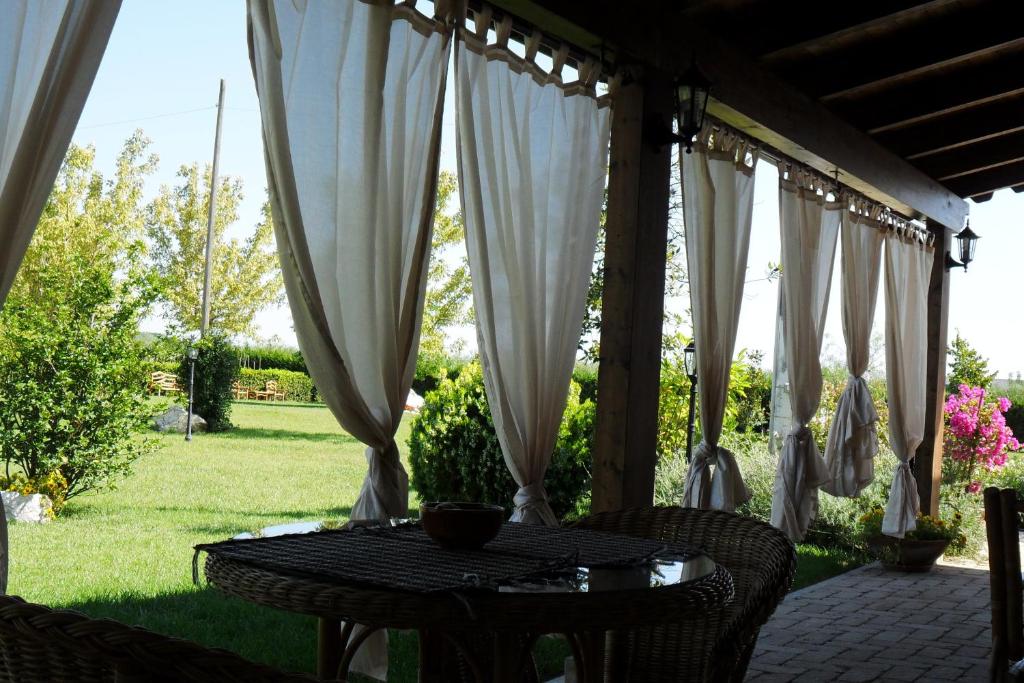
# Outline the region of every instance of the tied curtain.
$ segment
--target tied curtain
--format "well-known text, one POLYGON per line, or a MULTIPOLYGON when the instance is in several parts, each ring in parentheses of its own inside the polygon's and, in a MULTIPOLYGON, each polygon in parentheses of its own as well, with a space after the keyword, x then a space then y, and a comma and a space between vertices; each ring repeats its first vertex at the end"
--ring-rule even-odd
MULTIPOLYGON (((368 472, 350 515, 354 520, 405 517, 408 512, 408 476, 400 461, 395 438, 414 373, 427 275, 437 177, 444 87, 450 50, 449 28, 416 12, 412 2, 304 2, 296 0, 251 0, 248 4, 250 53, 259 99, 276 239, 297 338, 317 388, 343 428, 365 444, 368 472)), ((360 649, 353 668, 378 678, 387 676, 386 642, 381 632, 360 649)))
POLYGON ((863 376, 869 365, 871 333, 877 298, 884 233, 878 221, 878 207, 871 209, 859 202, 854 211, 842 211, 841 243, 842 301, 842 321, 849 380, 839 399, 826 444, 825 461, 832 479, 822 489, 835 496, 856 497, 874 480, 874 458, 878 451, 876 424, 879 418, 863 376))
MULTIPOLYGON (((120 0, 5 0, 0 19, 0 238, 4 246, 0 258, 0 302, 6 299, 69 145, 97 71, 120 7, 120 0)), ((6 514, 0 516, 0 592, 6 592, 9 559, 6 514)))
POLYGON ((459 180, 477 323, 478 344, 488 401, 505 461, 518 487, 512 521, 557 525, 543 485, 565 406, 583 318, 603 200, 610 129, 609 110, 593 91, 599 68, 590 61, 579 65, 579 81, 567 84, 559 77, 569 52, 565 46, 554 53, 552 70, 540 69, 535 60, 541 35, 528 36, 524 59, 509 51, 507 44, 512 26, 510 17, 496 23, 496 44, 486 44, 491 13, 486 7, 475 16, 476 32, 460 28, 455 57, 459 180))
POLYGON ((916 235, 903 235, 898 228, 886 238, 885 256, 886 354, 890 442, 898 461, 882 523, 882 533, 899 538, 916 528, 916 515, 921 510, 917 485, 910 468, 910 462, 924 437, 927 375, 927 298, 932 260, 939 257, 936 251, 922 244, 916 235))
POLYGON ((840 224, 841 208, 839 202, 826 202, 827 188, 809 172, 789 170, 788 178, 780 178, 779 196, 782 272, 780 294, 782 300, 784 351, 789 381, 789 401, 793 422, 791 430, 785 435, 773 488, 771 523, 795 541, 803 538, 817 511, 818 488, 831 478, 808 426, 819 405, 822 386, 820 355, 834 257, 840 224))
POLYGON ((731 511, 750 498, 733 453, 717 445, 722 429, 749 250, 754 190, 754 170, 758 154, 756 149, 749 149, 746 141, 729 132, 713 131, 709 125, 700 136, 691 154, 680 153, 683 178, 685 239, 697 366, 697 376, 702 438, 690 463, 682 505, 686 507, 711 508, 731 511), (753 163, 747 164, 748 151, 753 163))

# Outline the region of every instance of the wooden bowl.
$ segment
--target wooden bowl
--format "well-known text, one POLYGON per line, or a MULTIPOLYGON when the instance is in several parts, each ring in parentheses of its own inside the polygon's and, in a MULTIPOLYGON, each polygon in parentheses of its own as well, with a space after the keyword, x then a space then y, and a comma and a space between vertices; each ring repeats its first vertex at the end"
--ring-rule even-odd
POLYGON ((481 548, 498 534, 503 523, 505 514, 501 506, 487 504, 466 502, 428 502, 420 505, 421 521, 424 531, 437 543, 444 548, 451 550, 471 550, 481 548))

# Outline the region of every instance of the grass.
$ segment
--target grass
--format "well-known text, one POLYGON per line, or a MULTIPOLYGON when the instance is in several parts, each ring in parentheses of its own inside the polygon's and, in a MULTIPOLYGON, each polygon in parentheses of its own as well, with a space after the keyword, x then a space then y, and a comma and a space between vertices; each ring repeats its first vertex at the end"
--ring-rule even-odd
MULTIPOLYGON (((238 652, 242 656, 289 670, 311 671, 315 661, 315 621, 311 618, 259 607, 192 583, 192 546, 289 521, 347 518, 367 468, 362 445, 341 430, 326 407, 242 402, 234 405, 232 420, 239 428, 226 434, 198 434, 190 444, 179 435, 159 435, 161 448, 137 462, 134 473, 117 489, 72 500, 58 520, 46 525, 14 524, 10 530, 11 558, 9 591, 31 601, 80 610, 90 615, 108 617, 238 652)), ((797 588, 853 567, 860 558, 814 546, 801 546, 797 588)), ((415 635, 392 634, 391 667, 393 681, 416 681, 415 635)), ((537 660, 547 674, 558 670, 567 651, 563 643, 543 640, 537 660)), ((410 427, 405 421, 398 432, 399 443, 404 445, 410 427)))

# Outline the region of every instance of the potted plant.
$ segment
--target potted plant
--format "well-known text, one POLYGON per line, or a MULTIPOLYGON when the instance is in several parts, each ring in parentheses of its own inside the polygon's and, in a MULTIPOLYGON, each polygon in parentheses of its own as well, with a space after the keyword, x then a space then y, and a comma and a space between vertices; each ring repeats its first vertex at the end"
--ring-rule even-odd
POLYGON ((885 510, 880 507, 876 507, 863 515, 860 519, 862 536, 872 554, 887 568, 910 572, 929 572, 951 543, 955 542, 961 545, 967 541, 961 532, 961 514, 956 512, 950 521, 918 513, 915 530, 909 531, 902 539, 883 535, 881 528, 885 510))

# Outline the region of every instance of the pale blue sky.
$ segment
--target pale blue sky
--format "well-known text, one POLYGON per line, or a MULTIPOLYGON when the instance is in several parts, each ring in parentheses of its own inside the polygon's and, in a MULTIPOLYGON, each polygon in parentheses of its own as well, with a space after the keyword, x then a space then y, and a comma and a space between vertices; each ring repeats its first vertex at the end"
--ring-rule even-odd
MULTIPOLYGON (((266 185, 257 101, 247 54, 244 0, 177 0, 173 3, 144 0, 125 0, 74 140, 79 144, 95 144, 100 169, 108 174, 123 141, 138 126, 153 140, 152 150, 160 156, 160 168, 147 192, 152 195, 161 183, 172 183, 180 165, 209 159, 212 153, 218 80, 223 77, 227 82, 221 173, 243 178, 246 194, 234 235, 248 234, 255 226, 266 185)), ((1015 293, 1024 253, 1024 195, 1005 190, 985 204, 971 204, 972 226, 983 238, 970 272, 952 271, 950 320, 951 336, 958 328, 992 363, 1002 376, 1024 371, 1024 355, 1019 351, 1024 327, 1015 293)), ((779 246, 775 168, 762 163, 758 173, 748 283, 741 318, 738 348, 761 349, 771 358, 777 285, 763 280, 768 262, 778 260, 779 246)), ((295 344, 287 308, 260 313, 257 321, 262 335, 295 344)), ((838 295, 833 295, 828 318, 826 353, 842 358, 843 350, 838 295)), ((454 120, 449 86, 441 168, 455 171, 454 120)), ((152 319, 147 326, 156 329, 160 321, 152 319)), ((875 329, 881 331, 881 310, 875 329)))

